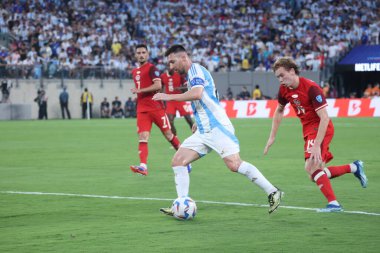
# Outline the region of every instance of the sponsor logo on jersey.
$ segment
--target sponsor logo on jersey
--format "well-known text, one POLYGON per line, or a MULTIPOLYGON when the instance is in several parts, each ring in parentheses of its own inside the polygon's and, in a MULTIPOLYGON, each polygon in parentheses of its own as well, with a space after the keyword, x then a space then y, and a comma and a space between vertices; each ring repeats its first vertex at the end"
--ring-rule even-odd
POLYGON ((294 94, 290 97, 294 98, 298 98, 298 94, 294 94))
POLYGON ((319 94, 316 98, 317 102, 321 103, 322 101, 322 96, 320 95, 319 94))
POLYGON ((160 74, 159 71, 155 71, 154 73, 157 78, 160 74))

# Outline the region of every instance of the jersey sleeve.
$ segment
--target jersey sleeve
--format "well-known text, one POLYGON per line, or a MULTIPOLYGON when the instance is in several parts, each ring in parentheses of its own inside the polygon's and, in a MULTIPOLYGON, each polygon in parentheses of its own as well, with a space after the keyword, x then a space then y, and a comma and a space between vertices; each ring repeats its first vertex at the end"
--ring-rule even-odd
POLYGON ((286 105, 288 102, 286 98, 282 95, 281 90, 279 90, 278 95, 278 103, 284 106, 286 106, 286 105))
POLYGON ((166 81, 165 77, 165 73, 164 73, 160 75, 160 78, 163 85, 165 85, 166 81))
POLYGON ((157 79, 160 79, 160 73, 157 68, 153 65, 152 65, 150 69, 149 74, 152 80, 153 81, 157 79))
POLYGON ((202 78, 198 76, 193 76, 193 78, 192 76, 190 80, 189 78, 189 81, 191 88, 196 87, 204 87, 205 85, 205 80, 202 78))
POLYGON ((315 111, 317 111, 327 106, 328 105, 325 97, 323 94, 323 90, 315 86, 311 86, 308 92, 308 94, 309 98, 315 111))

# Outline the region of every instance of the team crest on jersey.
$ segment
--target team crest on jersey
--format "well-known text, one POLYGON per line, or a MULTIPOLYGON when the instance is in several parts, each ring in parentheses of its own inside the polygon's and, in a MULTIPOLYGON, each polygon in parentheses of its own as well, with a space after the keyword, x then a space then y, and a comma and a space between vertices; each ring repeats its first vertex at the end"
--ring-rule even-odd
POLYGON ((322 101, 322 96, 320 95, 319 94, 316 98, 317 102, 321 103, 322 101))
POLYGON ((297 110, 297 114, 305 114, 305 110, 303 106, 302 106, 300 101, 298 99, 294 99, 293 101, 296 106, 297 110))

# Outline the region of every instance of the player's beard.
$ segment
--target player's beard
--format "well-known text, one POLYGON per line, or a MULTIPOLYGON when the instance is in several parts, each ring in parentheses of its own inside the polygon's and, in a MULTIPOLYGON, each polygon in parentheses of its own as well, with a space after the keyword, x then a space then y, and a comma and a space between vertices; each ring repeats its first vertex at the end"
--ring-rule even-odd
POLYGON ((186 72, 185 68, 182 67, 175 70, 181 75, 184 75, 188 73, 186 72))

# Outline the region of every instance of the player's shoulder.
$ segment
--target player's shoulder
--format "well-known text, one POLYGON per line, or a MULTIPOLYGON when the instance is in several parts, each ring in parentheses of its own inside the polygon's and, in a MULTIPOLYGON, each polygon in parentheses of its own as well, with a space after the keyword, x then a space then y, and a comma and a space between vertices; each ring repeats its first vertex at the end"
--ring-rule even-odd
POLYGON ((198 63, 192 63, 188 72, 188 76, 189 76, 191 80, 194 77, 205 78, 205 73, 207 73, 208 72, 206 68, 205 68, 201 65, 198 63))
POLYGON ((312 87, 316 87, 320 88, 319 85, 312 80, 304 77, 300 77, 299 79, 302 84, 309 88, 312 87))

